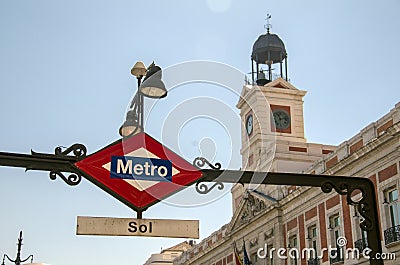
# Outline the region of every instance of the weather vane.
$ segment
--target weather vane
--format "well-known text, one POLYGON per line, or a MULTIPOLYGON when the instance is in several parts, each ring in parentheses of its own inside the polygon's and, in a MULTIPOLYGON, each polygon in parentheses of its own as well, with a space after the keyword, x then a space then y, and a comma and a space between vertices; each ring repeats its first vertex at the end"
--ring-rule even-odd
POLYGON ((267 29, 267 33, 270 33, 270 28, 271 30, 272 26, 270 23, 271 16, 268 12, 267 15, 267 16, 265 20, 267 21, 267 24, 265 25, 264 26, 265 29, 267 29))

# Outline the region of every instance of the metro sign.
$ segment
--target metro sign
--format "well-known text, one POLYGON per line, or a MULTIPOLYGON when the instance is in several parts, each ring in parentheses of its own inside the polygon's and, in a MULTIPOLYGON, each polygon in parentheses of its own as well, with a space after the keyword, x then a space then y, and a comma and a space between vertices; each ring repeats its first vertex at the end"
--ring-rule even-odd
POLYGON ((111 159, 111 164, 110 177, 113 178, 130 179, 156 181, 172 181, 172 165, 171 161, 152 158, 133 157, 125 156, 113 156, 111 159))
POLYGON ((148 207, 190 185, 200 179, 202 175, 201 171, 183 159, 175 153, 145 133, 141 133, 125 139, 117 141, 112 144, 74 164, 83 172, 86 178, 128 206, 136 211, 142 211, 147 209, 148 207))

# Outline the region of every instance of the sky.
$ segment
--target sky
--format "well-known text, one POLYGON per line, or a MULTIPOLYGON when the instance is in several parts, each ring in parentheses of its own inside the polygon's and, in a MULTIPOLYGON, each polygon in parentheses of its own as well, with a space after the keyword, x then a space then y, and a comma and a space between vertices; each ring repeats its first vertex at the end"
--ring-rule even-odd
MULTIPOLYGON (((129 71, 137 60, 149 65, 153 60, 164 69, 164 79, 169 71, 184 81, 170 88, 168 98, 157 101, 146 99, 146 131, 189 161, 202 154, 214 162, 222 162, 224 168, 240 168, 240 127, 236 105, 243 82, 230 89, 214 83, 197 82, 194 67, 190 73, 180 68, 182 64, 199 61, 225 67, 210 73, 212 78, 227 77, 232 69, 242 73, 251 72, 250 56, 253 44, 260 34, 264 34, 267 13, 271 14, 272 33, 277 33, 284 42, 288 53, 288 69, 290 82, 299 89, 308 91, 304 101, 305 133, 309 142, 337 145, 355 135, 363 128, 388 112, 400 101, 398 79, 400 11, 400 0, 371 1, 349 0, 325 1, 236 1, 232 0, 184 1, 129 1, 125 0, 107 1, 0 0, 0 151, 20 153, 38 152, 53 153, 55 147, 83 143, 90 154, 119 139, 118 130, 124 120, 127 107, 136 89, 136 81, 129 71)), ((86 180, 72 188, 59 179, 51 181, 47 172, 26 172, 19 168, 0 167, 0 256, 5 253, 14 259, 19 231, 23 229, 24 241, 22 258, 34 253, 35 261, 54 265, 113 264, 143 264, 151 254, 178 243, 183 239, 76 236, 76 216, 135 217, 135 212, 86 180)), ((144 218, 177 219, 200 219, 200 240, 230 221, 232 214, 229 187, 193 204, 184 200, 195 192, 193 188, 154 206, 144 213, 144 218)))

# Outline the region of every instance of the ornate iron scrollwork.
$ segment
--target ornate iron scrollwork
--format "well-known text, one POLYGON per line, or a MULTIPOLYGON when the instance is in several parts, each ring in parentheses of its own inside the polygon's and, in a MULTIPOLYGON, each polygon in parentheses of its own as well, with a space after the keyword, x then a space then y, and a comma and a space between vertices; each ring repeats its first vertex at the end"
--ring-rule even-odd
POLYGON ((200 194, 206 194, 210 192, 212 190, 217 186, 218 186, 218 189, 221 190, 224 188, 224 184, 221 182, 217 182, 213 184, 213 185, 209 187, 203 182, 197 182, 196 185, 196 191, 200 194))
MULTIPOLYGON (((224 189, 224 185, 223 183, 219 181, 215 181, 215 183, 209 187, 203 182, 199 180, 196 184, 196 191, 200 194, 206 194, 208 193, 216 187, 220 190, 224 189)), ((215 165, 214 165, 206 159, 203 157, 198 157, 194 159, 193 164, 193 165, 198 167, 201 168, 205 167, 206 165, 210 167, 212 169, 217 170, 221 169, 221 163, 215 163, 215 165)))
MULTIPOLYGON (((57 156, 68 157, 70 153, 73 153, 74 157, 81 159, 87 156, 87 149, 84 145, 80 144, 73 144, 73 145, 67 148, 63 151, 61 146, 55 148, 55 155, 57 156)), ((71 186, 75 186, 77 185, 81 182, 82 176, 82 175, 76 172, 70 172, 69 176, 67 178, 61 171, 57 170, 52 170, 49 174, 51 180, 56 180, 57 176, 61 178, 64 182, 71 186)))
POLYGON ((85 146, 81 144, 73 144, 73 145, 67 148, 63 151, 62 152, 62 147, 58 146, 60 147, 55 148, 55 155, 60 156, 68 156, 69 153, 73 152, 74 156, 77 158, 82 158, 86 157, 87 153, 87 150, 85 146))
POLYGON ((70 153, 73 152, 74 156, 78 158, 82 158, 86 157, 86 153, 87 151, 86 146, 85 146, 82 144, 74 144, 63 151, 62 150, 62 149, 59 145, 54 151, 56 155, 66 156, 70 153))
POLYGON ((58 171, 54 171, 56 170, 52 171, 49 174, 51 180, 56 180, 57 176, 61 178, 64 182, 71 186, 75 186, 79 184, 81 181, 82 177, 80 174, 76 173, 71 173, 67 178, 62 172, 58 171))
POLYGON ((371 206, 367 203, 366 198, 367 195, 362 187, 358 186, 352 186, 351 184, 342 182, 337 184, 329 181, 322 184, 321 188, 324 193, 328 193, 334 190, 341 195, 346 195, 346 198, 349 205, 355 205, 359 213, 364 219, 360 224, 360 228, 363 230, 368 231, 372 230, 374 226, 372 220, 369 215, 369 213, 371 210, 371 206), (352 194, 358 190, 361 192, 362 196, 360 200, 356 201, 352 200, 352 194))
POLYGON ((208 160, 203 157, 198 157, 194 159, 193 164, 194 165, 200 168, 202 168, 206 165, 210 167, 212 169, 217 170, 221 169, 221 164, 219 163, 215 163, 215 165, 212 165, 212 163, 208 161, 208 160))
POLYGON ((67 148, 63 151, 62 150, 63 147, 59 146, 55 148, 54 156, 53 154, 40 153, 32 150, 31 149, 31 154, 36 157, 47 158, 57 157, 64 158, 75 158, 78 160, 85 158, 87 154, 87 148, 82 144, 73 144, 73 145, 67 148), (74 156, 69 155, 72 151, 73 155, 74 156))
MULTIPOLYGON (((80 144, 74 144, 67 148, 59 146, 55 148, 54 154, 39 153, 32 150, 31 151, 32 158, 39 159, 39 162, 35 164, 40 166, 40 170, 46 170, 50 171, 49 176, 51 180, 55 180, 57 176, 70 186, 76 186, 81 182, 82 178, 82 174, 78 170, 71 166, 75 162, 80 160, 86 157, 87 153, 87 149, 84 145, 80 144), (66 172, 70 173, 66 176, 66 172)), ((34 166, 30 165, 26 167, 26 170, 38 169, 34 166)))

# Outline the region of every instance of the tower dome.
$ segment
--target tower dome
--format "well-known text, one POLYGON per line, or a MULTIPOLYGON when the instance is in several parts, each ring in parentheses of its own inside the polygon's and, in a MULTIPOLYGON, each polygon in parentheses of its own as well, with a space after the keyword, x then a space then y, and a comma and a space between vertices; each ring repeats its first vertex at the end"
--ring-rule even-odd
POLYGON ((260 35, 253 45, 253 48, 251 56, 252 64, 252 81, 258 85, 262 86, 273 80, 272 79, 272 65, 280 63, 280 77, 288 80, 287 73, 287 54, 284 42, 280 38, 278 35, 270 33, 271 24, 269 22, 270 16, 268 13, 267 18, 267 24, 265 27, 268 33, 260 35), (267 80, 263 69, 260 70, 260 65, 266 65, 268 69, 268 78, 267 80), (285 64, 285 76, 283 73, 283 61, 285 64), (257 75, 256 83, 254 79, 254 74, 258 74, 257 75))
POLYGON ((267 32, 266 34, 260 35, 254 44, 251 57, 252 60, 260 64, 268 64, 268 62, 272 62, 270 64, 282 62, 287 56, 285 46, 283 42, 278 35, 267 32))

